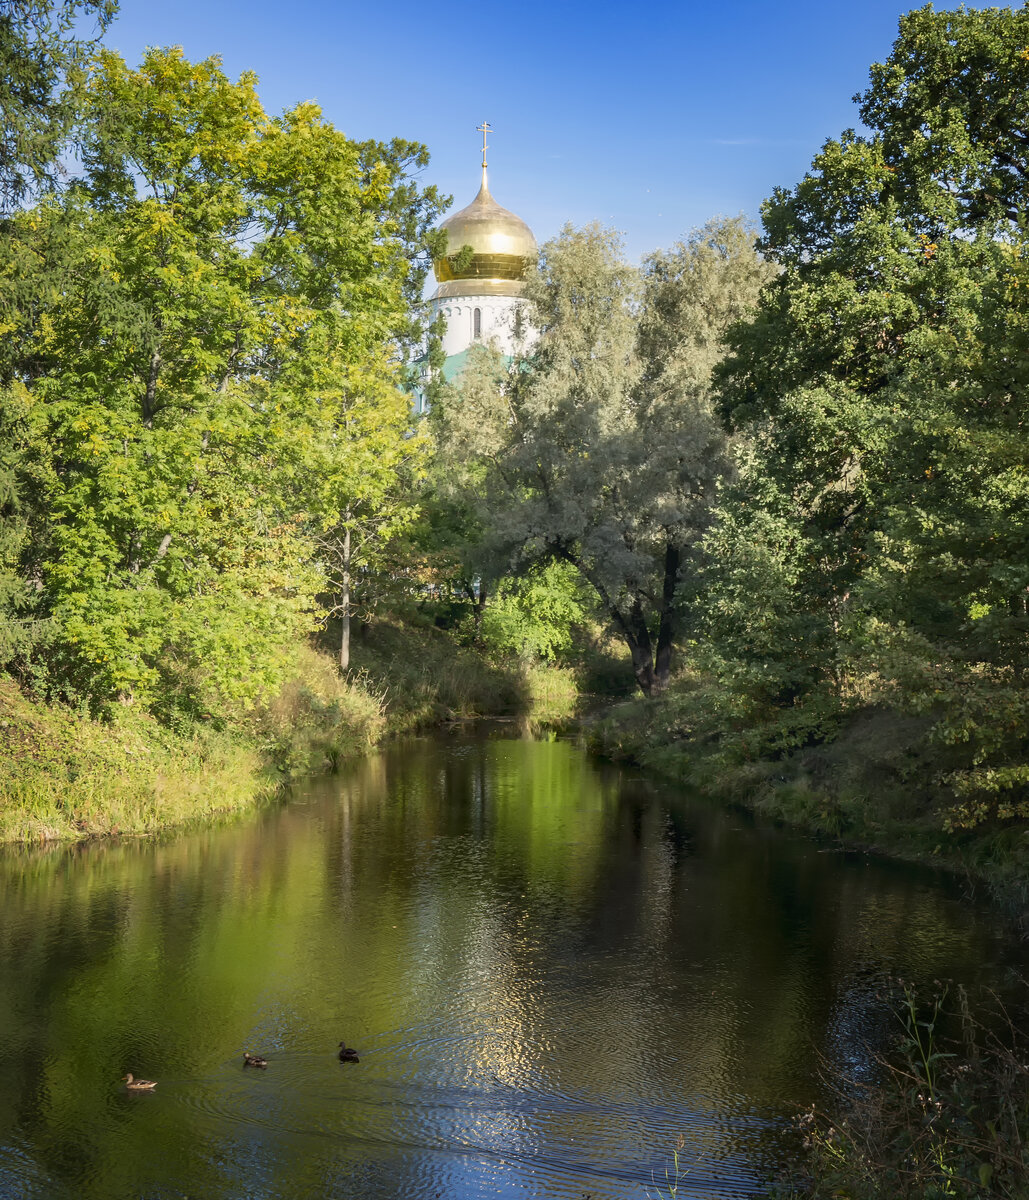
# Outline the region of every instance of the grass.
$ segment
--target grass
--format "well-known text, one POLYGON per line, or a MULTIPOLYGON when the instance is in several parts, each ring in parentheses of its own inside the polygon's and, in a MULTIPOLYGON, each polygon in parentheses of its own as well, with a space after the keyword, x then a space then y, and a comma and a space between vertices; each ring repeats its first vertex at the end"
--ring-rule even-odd
POLYGON ((343 759, 366 754, 384 735, 388 724, 384 690, 358 671, 341 678, 333 660, 307 645, 296 648, 293 666, 279 692, 253 714, 246 723, 265 756, 285 778, 335 769, 343 759))
POLYGON ((36 704, 23 695, 12 681, 0 678, 0 798, 0 841, 37 841, 85 837, 108 833, 150 833, 171 824, 180 824, 246 808, 275 790, 275 782, 265 770, 259 748, 223 732, 198 727, 185 734, 174 734, 152 718, 127 710, 111 723, 102 723, 59 707, 36 704))
POLYGON ((330 661, 307 646, 297 647, 282 689, 263 706, 225 726, 200 720, 171 728, 147 713, 120 707, 111 720, 99 721, 60 705, 45 705, 23 694, 14 681, 0 676, 0 842, 33 842, 114 834, 143 835, 248 810, 278 795, 293 777, 334 768, 344 757, 366 753, 385 732, 386 719, 381 697, 358 680, 341 680, 330 661))
POLYGON ((353 673, 382 696, 388 732, 399 733, 422 729, 444 722, 503 717, 523 719, 528 729, 562 727, 574 720, 599 692, 625 692, 633 677, 617 647, 592 644, 574 665, 562 665, 491 657, 427 621, 377 618, 366 625, 352 643, 353 673))
POLYGON ((934 993, 921 995, 897 980, 891 1001, 898 1018, 898 1035, 887 1055, 874 1055, 877 1071, 873 1081, 829 1078, 829 1100, 824 1108, 813 1107, 797 1119, 804 1154, 803 1165, 781 1194, 821 1200, 844 1196, 851 1200, 987 1200, 1020 1200, 1029 1194, 1029 1043, 1009 1009, 992 993, 973 1004, 966 990, 937 983, 934 993))
MULTIPOLYGON (((354 644, 352 669, 342 678, 331 655, 307 644, 293 648, 280 690, 254 710, 227 715, 223 720, 182 721, 173 728, 147 713, 119 706, 111 719, 102 722, 63 706, 40 703, 23 693, 14 681, 0 675, 0 842, 36 842, 116 834, 143 835, 246 811, 277 796, 295 778, 336 769, 344 759, 365 754, 387 737, 450 722, 500 717, 521 719, 528 732, 569 723, 583 703, 583 669, 490 660, 427 622, 380 619, 368 626, 354 644)), ((593 670, 603 672, 607 660, 599 653, 593 670)))
POLYGON ((610 708, 585 726, 586 741, 600 754, 629 761, 777 821, 857 847, 876 850, 896 857, 944 866, 963 874, 972 888, 982 881, 1012 913, 1024 917, 1029 905, 1029 829, 1023 820, 981 825, 973 829, 950 828, 946 818, 953 801, 938 784, 943 749, 928 738, 932 719, 908 717, 874 705, 822 714, 789 709, 764 714, 735 709, 717 683, 685 673, 661 697, 633 699, 610 708))
POLYGON ((387 733, 401 733, 421 730, 443 722, 503 716, 516 716, 528 711, 530 700, 527 685, 515 666, 494 664, 435 626, 382 618, 365 625, 352 644, 350 679, 359 680, 382 698, 387 733))

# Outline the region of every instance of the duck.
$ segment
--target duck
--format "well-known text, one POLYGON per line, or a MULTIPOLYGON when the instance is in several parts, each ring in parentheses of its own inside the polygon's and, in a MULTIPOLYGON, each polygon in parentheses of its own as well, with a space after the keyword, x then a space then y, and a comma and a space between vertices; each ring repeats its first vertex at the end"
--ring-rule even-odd
POLYGON ((346 1047, 345 1041, 339 1042, 339 1060, 343 1062, 358 1063, 360 1060, 356 1049, 346 1047))
POLYGON ((268 1060, 264 1056, 258 1055, 253 1055, 248 1052, 244 1052, 243 1057, 243 1063, 244 1067, 266 1068, 268 1064, 268 1060))
POLYGON ((154 1089, 157 1085, 156 1081, 152 1081, 134 1078, 133 1073, 128 1073, 122 1078, 127 1090, 138 1091, 150 1090, 154 1089))

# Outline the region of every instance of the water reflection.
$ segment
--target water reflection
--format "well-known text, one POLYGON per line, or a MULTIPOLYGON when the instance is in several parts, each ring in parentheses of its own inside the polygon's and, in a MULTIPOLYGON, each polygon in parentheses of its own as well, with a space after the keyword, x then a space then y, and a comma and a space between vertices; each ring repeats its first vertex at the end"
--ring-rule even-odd
POLYGON ((996 978, 1021 952, 930 874, 837 855, 593 763, 569 744, 457 739, 414 743, 374 758, 247 823, 149 844, 98 845, 0 856, 0 1195, 24 1197, 199 1196, 302 1197, 640 1197, 658 1192, 679 1133, 685 1134, 680 1197, 757 1195, 782 1115, 814 1096, 816 1052, 860 1070, 886 1019, 875 993, 884 971, 901 971, 911 980, 996 978), (160 1080, 153 1095, 127 1095, 116 1082, 128 1070, 160 1080), (340 1065, 335 1050, 342 1037, 362 1052, 359 1067, 340 1065), (269 1055, 268 1071, 243 1071, 244 1049, 269 1055))

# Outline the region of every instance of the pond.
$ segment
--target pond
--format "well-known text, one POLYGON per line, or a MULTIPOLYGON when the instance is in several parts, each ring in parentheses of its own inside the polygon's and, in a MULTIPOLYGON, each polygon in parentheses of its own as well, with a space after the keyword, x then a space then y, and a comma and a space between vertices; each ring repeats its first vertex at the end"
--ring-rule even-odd
POLYGON ((817 1096, 819 1061, 859 1075, 893 1020, 877 994, 887 972, 921 983, 940 977, 998 982, 1025 965, 1026 952, 942 875, 824 848, 678 790, 596 762, 572 743, 458 735, 399 744, 244 821, 148 843, 128 841, 0 853, 0 1196, 24 1198, 196 1197, 637 1198, 667 1195, 680 1139, 678 1198, 761 1196, 790 1115, 817 1096), (127 1071, 159 1082, 153 1093, 129 1093, 120 1081, 127 1071), (244 1050, 267 1056, 268 1069, 243 1068, 244 1050), (337 1060, 340 1039, 360 1052, 358 1065, 337 1060))

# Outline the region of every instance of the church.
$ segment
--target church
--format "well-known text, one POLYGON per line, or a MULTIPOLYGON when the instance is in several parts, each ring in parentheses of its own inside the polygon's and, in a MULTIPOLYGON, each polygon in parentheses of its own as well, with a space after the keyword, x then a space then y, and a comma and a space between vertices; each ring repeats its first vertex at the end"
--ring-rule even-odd
MULTIPOLYGON (((437 287, 428 301, 430 319, 444 316, 446 329, 443 340, 445 378, 452 381, 464 367, 470 347, 476 342, 493 343, 504 355, 513 356, 519 348, 515 316, 523 292, 526 267, 537 259, 538 247, 533 233, 523 220, 497 203, 490 192, 487 179, 486 136, 492 129, 486 121, 477 129, 483 134, 481 187, 471 203, 445 220, 439 227, 447 233, 446 254, 432 264, 437 287)), ((413 400, 416 412, 424 412, 427 406, 423 387, 416 387, 413 400)))

